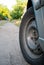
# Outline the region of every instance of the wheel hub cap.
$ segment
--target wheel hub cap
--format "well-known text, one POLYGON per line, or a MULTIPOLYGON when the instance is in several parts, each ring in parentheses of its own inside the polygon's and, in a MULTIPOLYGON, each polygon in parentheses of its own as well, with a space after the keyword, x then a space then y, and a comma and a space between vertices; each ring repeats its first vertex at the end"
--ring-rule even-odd
POLYGON ((42 53, 41 49, 42 50, 41 48, 38 40, 39 38, 38 30, 34 27, 30 27, 29 31, 28 29, 26 34, 27 36, 26 35, 27 39, 27 45, 30 50, 34 53, 37 54, 41 54, 42 53))

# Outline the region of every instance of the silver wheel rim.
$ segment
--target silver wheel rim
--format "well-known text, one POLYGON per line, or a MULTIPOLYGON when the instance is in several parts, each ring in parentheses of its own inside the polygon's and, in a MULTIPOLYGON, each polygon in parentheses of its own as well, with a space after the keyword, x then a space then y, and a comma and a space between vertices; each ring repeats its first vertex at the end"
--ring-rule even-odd
POLYGON ((26 39, 27 45, 29 49, 30 51, 31 49, 31 52, 37 55, 41 55, 42 54, 42 50, 39 43, 39 36, 38 31, 36 27, 37 26, 33 26, 37 24, 32 25, 33 22, 35 22, 34 20, 32 23, 28 23, 27 25, 26 32, 26 39))

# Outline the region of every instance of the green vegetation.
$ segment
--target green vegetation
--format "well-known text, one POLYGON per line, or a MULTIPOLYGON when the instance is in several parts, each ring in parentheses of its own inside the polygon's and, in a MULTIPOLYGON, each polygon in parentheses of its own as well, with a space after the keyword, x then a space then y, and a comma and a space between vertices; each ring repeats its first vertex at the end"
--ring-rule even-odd
POLYGON ((18 3, 18 4, 14 6, 12 11, 11 14, 11 15, 13 19, 17 19, 21 18, 21 17, 23 13, 24 8, 23 3, 18 3))
POLYGON ((17 19, 21 19, 22 14, 23 16, 25 5, 26 7, 26 2, 27 4, 26 0, 16 0, 17 2, 17 4, 13 6, 13 10, 11 11, 5 6, 1 4, 0 5, 0 20, 8 20, 6 19, 10 20, 17 19))
POLYGON ((4 7, 1 3, 0 5, 0 20, 5 20, 9 18, 10 19, 11 18, 9 9, 5 6, 4 7))

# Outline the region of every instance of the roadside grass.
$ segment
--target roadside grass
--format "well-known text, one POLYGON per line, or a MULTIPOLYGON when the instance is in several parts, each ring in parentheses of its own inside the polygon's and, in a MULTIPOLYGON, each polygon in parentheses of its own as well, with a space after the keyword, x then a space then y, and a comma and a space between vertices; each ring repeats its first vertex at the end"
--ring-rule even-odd
POLYGON ((8 21, 3 20, 5 21, 1 20, 3 21, 0 21, 0 26, 2 26, 8 21))
POLYGON ((19 27, 21 22, 21 20, 19 19, 17 20, 13 20, 10 22, 19 27))
POLYGON ((5 23, 10 22, 19 27, 21 22, 21 20, 19 19, 17 20, 8 21, 6 20, 0 20, 0 26, 3 26, 5 23))

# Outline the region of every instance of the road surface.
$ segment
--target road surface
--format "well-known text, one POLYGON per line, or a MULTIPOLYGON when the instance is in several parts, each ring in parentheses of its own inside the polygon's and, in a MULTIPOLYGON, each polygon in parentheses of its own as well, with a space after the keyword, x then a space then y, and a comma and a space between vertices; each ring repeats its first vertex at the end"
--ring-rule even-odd
POLYGON ((0 26, 0 65, 29 65, 24 59, 21 52, 19 42, 19 27, 18 27, 13 24, 8 22, 9 23, 7 23, 2 26, 0 26))

